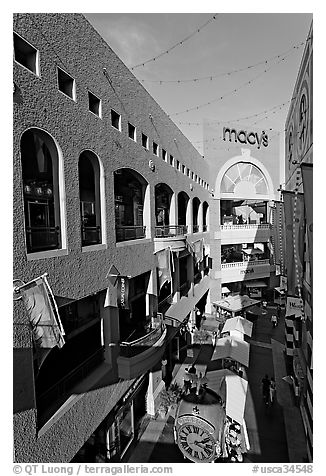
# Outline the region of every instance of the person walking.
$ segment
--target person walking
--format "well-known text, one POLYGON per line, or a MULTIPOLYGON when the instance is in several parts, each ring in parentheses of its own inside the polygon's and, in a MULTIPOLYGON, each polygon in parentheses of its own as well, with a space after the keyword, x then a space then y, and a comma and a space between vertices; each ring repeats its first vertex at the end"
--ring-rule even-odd
POLYGON ((185 368, 185 371, 183 379, 184 385, 183 389, 184 389, 185 394, 187 394, 190 392, 192 384, 192 379, 187 368, 185 368))
POLYGON ((274 329, 278 324, 278 320, 276 315, 274 313, 271 317, 271 322, 273 326, 274 329))
POLYGON ((276 386, 275 381, 273 377, 271 377, 270 384, 270 389, 269 387, 270 393, 270 401, 272 405, 274 402, 276 390, 276 386))

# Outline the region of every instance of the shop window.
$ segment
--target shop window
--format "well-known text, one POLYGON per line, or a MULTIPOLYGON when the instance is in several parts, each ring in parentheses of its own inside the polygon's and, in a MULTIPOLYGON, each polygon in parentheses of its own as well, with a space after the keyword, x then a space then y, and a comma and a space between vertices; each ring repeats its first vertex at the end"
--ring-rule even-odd
POLYGON ((68 74, 60 68, 58 66, 57 70, 58 78, 58 86, 59 90, 67 96, 75 100, 75 80, 68 74))
POLYGON ((28 253, 33 253, 61 248, 61 243, 62 239, 60 227, 61 219, 59 189, 59 160, 58 151, 53 139, 43 131, 36 129, 30 129, 23 134, 21 141, 21 151, 25 223, 26 245, 28 253))
POLYGON ((120 131, 121 129, 121 117, 117 112, 112 109, 111 110, 111 125, 116 129, 120 131))
POLYGON ((159 155, 159 151, 158 144, 154 142, 153 143, 153 154, 157 156, 159 155))
POLYGON ((167 154, 166 150, 162 149, 162 158, 166 163, 167 161, 167 154))
POLYGON ((162 227, 156 231, 159 232, 172 232, 167 227, 166 231, 165 229, 169 224, 169 220, 171 200, 173 192, 166 184, 160 183, 155 186, 155 207, 156 223, 156 227, 162 227))
POLYGON ((132 124, 128 122, 128 134, 129 138, 130 138, 134 141, 136 141, 136 130, 135 126, 132 125, 132 124))
POLYGON ((208 215, 209 207, 207 202, 205 200, 203 203, 203 232, 209 231, 208 230, 208 215))
POLYGON ((146 149, 148 149, 148 138, 143 132, 142 134, 142 146, 146 149))
POLYGON ((14 56, 16 61, 23 66, 32 72, 38 75, 39 73, 38 54, 38 50, 34 48, 31 44, 26 41, 21 37, 14 32, 14 56))
POLYGON ((90 111, 99 117, 101 117, 101 100, 92 93, 89 91, 88 90, 89 107, 89 111, 90 111))

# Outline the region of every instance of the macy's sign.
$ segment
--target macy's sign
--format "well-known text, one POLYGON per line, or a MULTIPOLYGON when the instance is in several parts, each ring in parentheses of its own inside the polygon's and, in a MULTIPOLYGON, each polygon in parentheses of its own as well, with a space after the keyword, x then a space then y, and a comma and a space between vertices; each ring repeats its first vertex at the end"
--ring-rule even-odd
POLYGON ((247 131, 241 130, 238 133, 235 129, 231 129, 227 127, 223 127, 223 138, 224 142, 228 138, 229 142, 239 142, 242 144, 256 145, 259 150, 262 144, 266 148, 268 145, 268 138, 267 134, 263 130, 259 137, 258 133, 250 132, 248 133, 247 131))

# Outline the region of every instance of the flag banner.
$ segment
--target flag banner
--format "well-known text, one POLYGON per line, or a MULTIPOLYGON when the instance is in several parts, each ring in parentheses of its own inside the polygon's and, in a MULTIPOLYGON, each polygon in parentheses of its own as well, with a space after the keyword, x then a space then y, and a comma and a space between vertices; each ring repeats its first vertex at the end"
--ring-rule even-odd
POLYGON ((308 240, 308 249, 309 257, 311 272, 311 276, 313 276, 313 164, 301 164, 302 177, 303 181, 304 198, 305 214, 307 230, 308 240))
POLYGON ((290 296, 288 296, 286 300, 286 312, 285 317, 293 316, 296 318, 303 318, 303 301, 301 298, 290 296))
POLYGON ((280 277, 280 289, 286 291, 287 291, 287 277, 282 275, 280 277))
POLYGON ((273 226, 274 233, 273 240, 274 250, 275 264, 279 265, 281 269, 281 272, 284 272, 285 266, 285 259, 284 255, 285 247, 284 221, 284 211, 282 202, 275 202, 274 217, 274 228, 273 226))
POLYGON ((158 273, 159 289, 162 289, 161 288, 166 281, 171 281, 172 277, 171 275, 170 256, 170 249, 166 248, 155 253, 157 257, 158 261, 158 273))
POLYGON ((129 310, 129 279, 125 276, 118 276, 117 279, 117 302, 118 308, 126 310, 129 310))
POLYGON ((286 247, 287 288, 290 295, 300 295, 302 286, 303 274, 304 246, 305 229, 304 218, 304 205, 303 194, 294 192, 283 191, 285 225, 286 247))
POLYGON ((193 243, 193 245, 195 260, 196 264, 197 264, 202 261, 204 257, 204 252, 203 241, 202 239, 193 243))
POLYGON ((27 310, 33 333, 33 338, 36 349, 50 349, 56 346, 60 348, 65 344, 64 337, 65 333, 61 322, 56 302, 47 280, 45 276, 42 276, 21 288, 22 299, 27 310))

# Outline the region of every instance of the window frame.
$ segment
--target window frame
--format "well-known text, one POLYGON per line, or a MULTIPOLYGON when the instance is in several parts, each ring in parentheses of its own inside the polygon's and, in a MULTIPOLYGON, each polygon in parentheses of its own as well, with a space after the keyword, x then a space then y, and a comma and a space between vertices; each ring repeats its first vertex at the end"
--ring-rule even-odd
POLYGON ((76 102, 76 82, 74 78, 68 73, 60 67, 58 65, 57 68, 57 79, 58 91, 61 93, 66 97, 67 97, 75 102, 76 102), (59 75, 59 71, 60 71, 70 78, 72 81, 72 96, 71 96, 61 89, 60 90, 59 75))
POLYGON ((38 77, 40 77, 40 53, 38 49, 34 47, 31 43, 21 36, 21 35, 14 31, 13 34, 13 41, 14 59, 15 63, 22 67, 26 70, 38 77), (31 69, 24 65, 16 59, 16 54, 15 43, 14 38, 15 36, 25 43, 30 47, 35 50, 35 72, 31 69))

